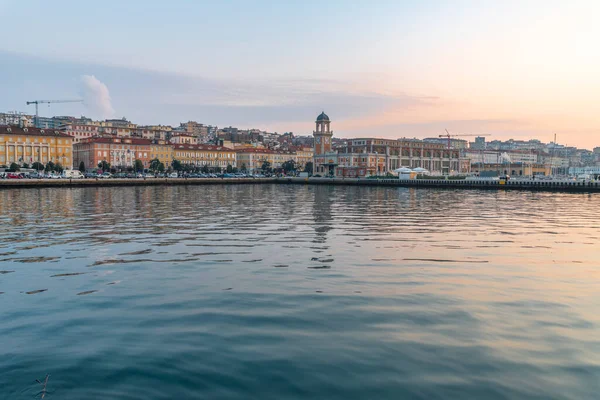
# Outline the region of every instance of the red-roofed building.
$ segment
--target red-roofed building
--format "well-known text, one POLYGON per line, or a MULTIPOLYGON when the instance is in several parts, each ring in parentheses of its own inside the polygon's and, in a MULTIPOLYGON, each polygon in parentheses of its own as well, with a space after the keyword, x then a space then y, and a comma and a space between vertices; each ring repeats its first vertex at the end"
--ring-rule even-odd
POLYGON ((125 169, 128 167, 133 167, 136 159, 141 160, 145 168, 149 167, 151 148, 151 141, 147 139, 131 138, 96 137, 81 141, 74 146, 74 165, 78 166, 82 160, 86 168, 95 168, 102 161, 107 161, 113 167, 119 169, 125 169))
POLYGON ((59 163, 65 168, 70 169, 72 165, 73 142, 73 138, 57 130, 51 129, 44 129, 14 125, 0 125, 0 165, 9 165, 14 162, 20 165, 38 162, 45 164, 51 161, 54 163, 59 163))

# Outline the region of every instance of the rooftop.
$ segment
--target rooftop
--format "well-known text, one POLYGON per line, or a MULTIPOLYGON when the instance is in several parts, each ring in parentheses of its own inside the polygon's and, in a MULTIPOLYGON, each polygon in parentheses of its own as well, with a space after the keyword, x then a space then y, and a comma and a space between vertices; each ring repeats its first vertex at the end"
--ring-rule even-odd
POLYGON ((148 139, 134 138, 124 138, 102 137, 93 137, 88 139, 82 140, 81 144, 82 143, 106 143, 123 144, 144 145, 148 145, 152 144, 152 141, 148 139))
POLYGON ((316 121, 330 121, 329 117, 323 112, 317 117, 316 121))
POLYGON ((220 151, 232 151, 234 150, 226 147, 225 147, 213 145, 199 144, 177 144, 173 145, 175 149, 190 150, 199 150, 220 151))
POLYGON ((57 137, 72 138, 71 136, 67 135, 60 131, 56 129, 47 129, 31 127, 21 127, 17 125, 0 125, 0 134, 24 135, 33 136, 40 136, 57 137))

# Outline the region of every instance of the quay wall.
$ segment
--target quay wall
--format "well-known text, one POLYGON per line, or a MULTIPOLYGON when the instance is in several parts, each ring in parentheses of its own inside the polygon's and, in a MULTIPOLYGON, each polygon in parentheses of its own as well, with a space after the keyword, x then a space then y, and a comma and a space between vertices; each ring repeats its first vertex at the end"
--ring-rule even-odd
POLYGON ((147 179, 46 179, 0 180, 0 189, 7 188, 73 187, 127 186, 162 185, 196 185, 219 184, 305 184, 328 185, 348 185, 398 187, 412 187, 462 189, 551 191, 571 192, 600 192, 600 181, 577 182, 573 181, 514 180, 510 180, 504 183, 491 180, 465 181, 467 180, 411 179, 402 180, 396 179, 315 178, 258 178, 252 179, 242 178, 149 178, 147 179))
POLYGON ((246 184, 269 183, 273 183, 277 180, 273 178, 239 179, 241 178, 174 178, 122 179, 109 178, 107 179, 12 179, 0 180, 0 188, 29 188, 52 187, 84 187, 117 186, 147 186, 170 185, 195 185, 218 184, 246 184))
POLYGON ((284 181, 295 184, 351 185, 374 186, 413 187, 458 189, 510 190, 550 191, 573 192, 600 192, 600 181, 579 182, 573 181, 554 181, 532 180, 510 180, 504 183, 499 181, 487 180, 472 180, 412 179, 367 179, 345 178, 279 178, 278 182, 284 181))

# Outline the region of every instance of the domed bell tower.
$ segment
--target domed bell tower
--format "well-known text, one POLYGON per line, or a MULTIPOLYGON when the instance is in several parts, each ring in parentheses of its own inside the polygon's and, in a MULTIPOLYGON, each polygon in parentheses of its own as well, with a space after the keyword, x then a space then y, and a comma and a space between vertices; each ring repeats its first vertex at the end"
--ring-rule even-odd
POLYGON ((314 139, 314 154, 322 154, 331 152, 332 140, 333 133, 330 129, 330 120, 328 116, 323 112, 316 118, 316 129, 313 133, 314 139))

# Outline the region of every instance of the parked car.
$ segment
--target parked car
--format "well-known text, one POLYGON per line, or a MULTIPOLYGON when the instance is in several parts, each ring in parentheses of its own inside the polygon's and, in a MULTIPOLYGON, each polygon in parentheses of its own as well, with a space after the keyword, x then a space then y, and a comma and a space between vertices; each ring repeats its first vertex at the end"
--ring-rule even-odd
POLYGON ((23 179, 23 175, 18 173, 12 172, 6 174, 6 179, 23 179))
POLYGON ((62 178, 73 179, 82 179, 86 177, 78 170, 64 170, 61 175, 62 178))
POLYGON ((143 178, 153 178, 156 176, 150 173, 147 173, 143 175, 143 178))
POLYGON ((108 172, 105 172, 100 175, 97 177, 104 179, 112 178, 113 176, 112 174, 108 172))
POLYGON ((177 178, 178 176, 177 172, 172 172, 174 173, 171 173, 167 176, 170 178, 177 178))
POLYGON ((41 179, 45 178, 45 175, 42 173, 35 172, 30 174, 29 173, 29 178, 32 179, 41 179))

